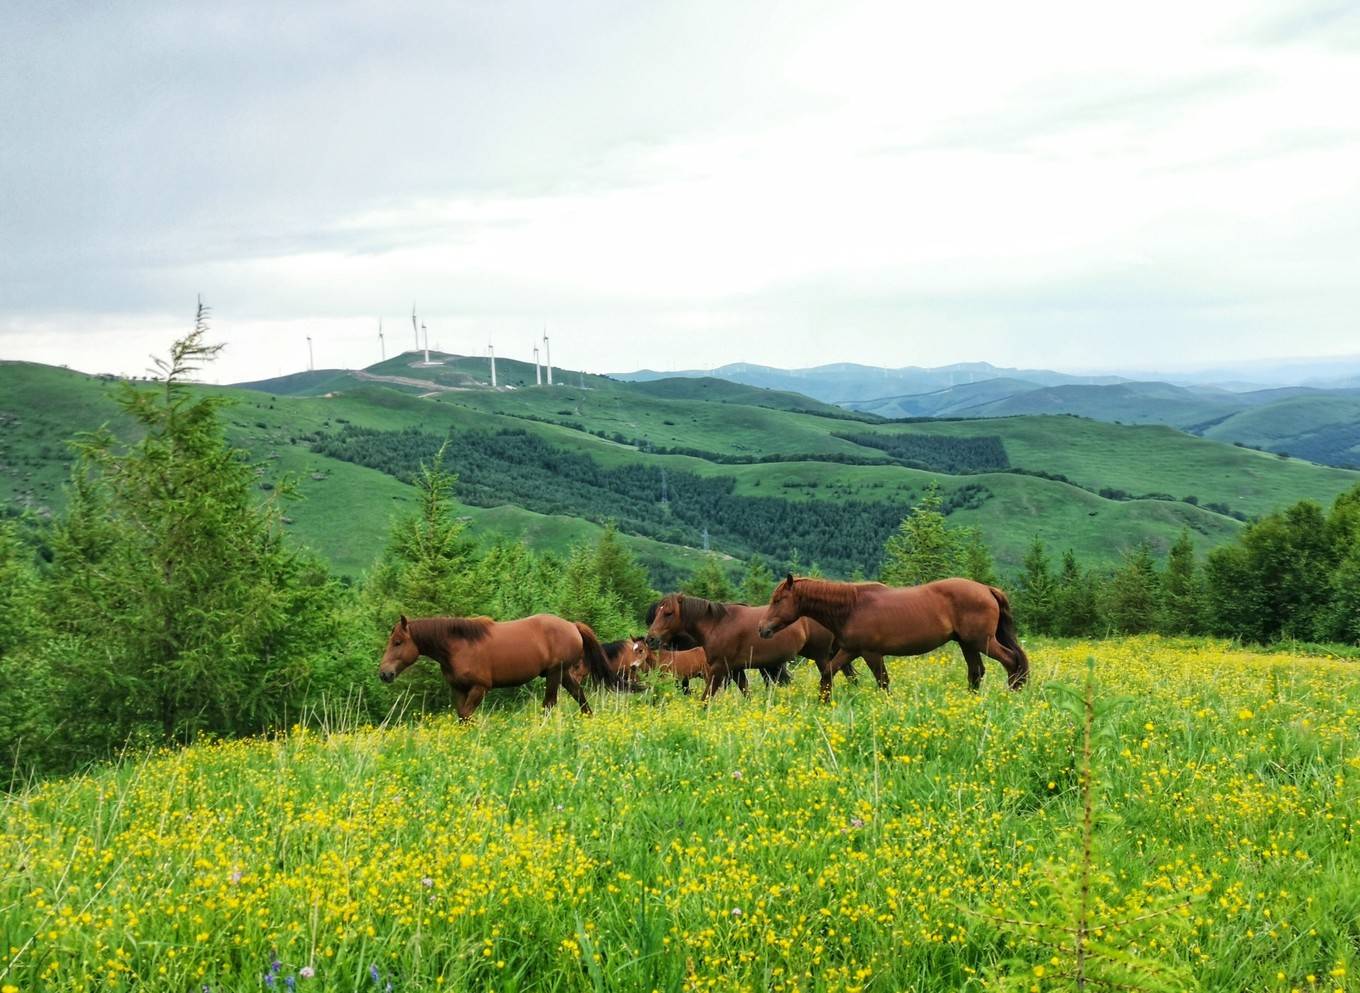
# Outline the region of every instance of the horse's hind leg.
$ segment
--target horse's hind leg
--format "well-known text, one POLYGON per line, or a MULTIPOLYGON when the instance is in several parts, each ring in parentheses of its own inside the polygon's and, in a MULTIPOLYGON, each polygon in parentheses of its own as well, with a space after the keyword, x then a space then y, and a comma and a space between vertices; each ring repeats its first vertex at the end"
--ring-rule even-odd
POLYGON ((855 668, 852 660, 847 660, 841 668, 840 671, 847 682, 856 683, 859 677, 859 673, 855 668))
POLYGON ((1010 689, 1020 689, 1028 679, 1028 663, 1022 664, 1016 652, 1002 644, 994 636, 989 639, 985 653, 1002 664, 1008 672, 1008 685, 1010 689))
POLYGON ((581 685, 571 672, 563 670, 561 682, 571 696, 578 704, 582 713, 589 716, 592 712, 581 685))
POLYGON ((745 669, 737 669, 733 675, 733 679, 741 692, 744 696, 749 696, 749 687, 747 674, 745 669))
POLYGON ((975 692, 979 690, 981 681, 985 673, 985 668, 982 658, 982 654, 976 648, 960 643, 967 665, 968 681, 969 689, 975 692))
POLYGON ((468 689, 464 697, 458 703, 457 709, 460 721, 467 721, 479 705, 486 692, 486 686, 474 685, 468 689))

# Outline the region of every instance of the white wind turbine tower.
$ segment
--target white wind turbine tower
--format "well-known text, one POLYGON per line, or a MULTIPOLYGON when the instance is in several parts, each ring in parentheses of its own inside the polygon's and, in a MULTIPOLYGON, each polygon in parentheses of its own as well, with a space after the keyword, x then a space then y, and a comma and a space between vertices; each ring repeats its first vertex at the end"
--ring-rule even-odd
POLYGON ((415 347, 417 351, 420 349, 420 343, 419 330, 417 321, 416 308, 414 301, 411 318, 412 319, 413 333, 415 337, 415 347))
POLYGON ((312 337, 309 334, 306 338, 308 344, 309 360, 309 371, 314 371, 314 363, 312 337))
POLYGON ((533 348, 534 361, 535 365, 536 386, 542 386, 542 373, 540 363, 540 350, 537 343, 534 343, 533 348))
POLYGON ((495 358, 494 345, 489 342, 488 349, 490 364, 490 370, 491 388, 497 389, 497 382, 495 358))
POLYGON ((549 338, 545 331, 543 338, 547 379, 547 385, 553 385, 552 366, 551 362, 549 338))
POLYGON ((428 329, 422 320, 420 328, 424 336, 424 365, 430 365, 429 353, 428 329))
POLYGON ((380 340, 381 360, 385 362, 385 342, 381 317, 379 323, 379 329, 378 336, 380 340))

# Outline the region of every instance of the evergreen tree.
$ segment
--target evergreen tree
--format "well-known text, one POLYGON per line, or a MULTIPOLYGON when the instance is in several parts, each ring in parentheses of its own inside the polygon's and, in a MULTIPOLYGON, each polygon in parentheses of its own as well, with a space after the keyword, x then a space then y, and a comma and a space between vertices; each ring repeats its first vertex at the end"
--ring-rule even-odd
POLYGON ((656 601, 659 595, 651 586, 646 572, 633 554, 621 541, 617 527, 612 521, 606 525, 594 549, 594 566, 603 589, 614 594, 628 616, 640 622, 651 604, 656 601))
POLYGON ((1097 634, 1100 621, 1095 577, 1080 568, 1073 550, 1069 548, 1064 552, 1061 567, 1054 586, 1054 633, 1066 637, 1089 637, 1097 634))
POLYGON ((634 633, 635 621, 631 619, 617 595, 604 587, 595 568, 595 557, 593 548, 582 545, 573 549, 563 568, 554 601, 554 612, 569 620, 587 623, 602 640, 626 637, 634 633))
POLYGON ((122 445, 107 428, 79 439, 66 515, 54 527, 50 604, 55 632, 87 646, 53 659, 54 672, 82 702, 63 728, 71 747, 99 750, 142 730, 164 738, 186 738, 204 729, 223 734, 256 731, 280 718, 309 670, 309 655, 332 649, 330 617, 338 592, 318 565, 284 545, 278 504, 259 502, 256 470, 226 440, 220 412, 227 401, 219 394, 204 394, 190 388, 190 376, 221 349, 204 343, 207 310, 201 306, 194 331, 173 345, 169 360, 158 360, 160 387, 148 391, 123 383, 116 401, 137 430, 138 441, 122 445))
POLYGON ((960 574, 981 583, 991 586, 997 586, 999 582, 993 559, 983 540, 980 529, 973 527, 958 530, 961 540, 960 565, 960 574))
POLYGON ((1247 526, 1236 544, 1213 550, 1206 565, 1209 592, 1209 610, 1214 631, 1254 642, 1268 642, 1280 637, 1314 638, 1324 634, 1332 612, 1328 606, 1333 597, 1332 572, 1342 550, 1333 546, 1327 518, 1316 503, 1304 501, 1247 526))
POLYGON ((474 562, 473 544, 465 533, 466 523, 454 515, 453 492, 457 477, 443 469, 444 448, 440 449, 429 463, 422 463, 414 479, 419 503, 417 511, 394 521, 383 558, 371 575, 368 588, 376 625, 384 635, 401 612, 411 616, 463 615, 471 611, 471 572, 474 562))
POLYGON ((1125 555, 1124 561, 1111 577, 1108 589, 1108 601, 1105 612, 1111 624, 1116 630, 1128 634, 1148 633, 1157 629, 1162 611, 1162 592, 1161 583, 1151 551, 1146 543, 1140 543, 1135 549, 1125 555))
POLYGON ((886 542, 881 570, 882 581, 890 585, 901 586, 917 585, 956 575, 961 571, 959 541, 947 526, 938 484, 932 482, 922 499, 901 522, 897 530, 886 542))
POLYGON ((1200 634, 1204 628, 1204 594, 1197 568, 1193 546, 1188 529, 1183 529, 1178 539, 1170 550, 1163 582, 1164 592, 1160 629, 1167 634, 1200 634))
POLYGON ((1022 563, 1022 572, 1016 585, 1015 612, 1018 621, 1030 634, 1052 634, 1055 627, 1056 587, 1046 549, 1041 540, 1036 535, 1022 563))
POLYGON ((752 605, 760 605, 768 603, 775 585, 774 575, 759 556, 753 556, 749 561, 738 592, 739 600, 752 605))
POLYGON ((682 592, 690 595, 721 602, 734 600, 735 591, 727 574, 720 562, 716 553, 709 552, 682 585, 682 592))
POLYGON ((31 551, 23 544, 12 522, 0 521, 0 684, 7 688, 0 695, 0 759, 8 769, 26 773, 33 770, 44 771, 51 766, 50 740, 56 729, 52 708, 57 701, 45 648, 49 638, 41 632, 39 579, 33 565, 31 551))

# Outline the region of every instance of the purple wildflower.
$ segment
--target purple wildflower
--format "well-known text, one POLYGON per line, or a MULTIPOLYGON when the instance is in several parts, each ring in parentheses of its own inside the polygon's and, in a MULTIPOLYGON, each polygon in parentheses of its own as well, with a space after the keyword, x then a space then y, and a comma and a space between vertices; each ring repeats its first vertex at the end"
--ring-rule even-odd
POLYGON ((264 984, 272 989, 276 984, 275 976, 272 972, 264 974, 264 984))
POLYGON ((370 967, 369 972, 372 982, 376 984, 380 981, 380 974, 376 964, 371 964, 370 967))
POLYGON ((290 991, 294 990, 296 986, 296 978, 292 975, 290 975, 285 978, 285 984, 290 991))

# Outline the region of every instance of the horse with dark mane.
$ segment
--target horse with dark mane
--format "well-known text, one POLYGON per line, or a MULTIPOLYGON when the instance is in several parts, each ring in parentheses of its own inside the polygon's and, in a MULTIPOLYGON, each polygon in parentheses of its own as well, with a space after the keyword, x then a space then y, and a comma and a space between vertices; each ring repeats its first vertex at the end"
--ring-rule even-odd
POLYGON ((708 699, 718 687, 734 677, 745 693, 744 669, 758 669, 773 682, 782 670, 787 680, 787 663, 800 655, 811 659, 821 666, 835 655, 834 639, 827 629, 814 621, 796 621, 774 638, 763 639, 757 631, 764 614, 761 608, 734 603, 721 603, 677 593, 669 595, 656 604, 648 630, 648 644, 655 648, 684 639, 705 650, 708 662, 703 699, 708 699))
POLYGON ((889 687, 884 655, 921 655, 953 640, 959 644, 967 662, 969 688, 977 691, 985 671, 982 656, 986 654, 1006 667, 1010 689, 1019 689, 1028 679, 1029 661, 1018 640, 1007 596, 1002 590, 967 579, 951 578, 911 587, 890 587, 880 583, 841 583, 793 577, 790 573, 774 590, 760 626, 761 638, 778 639, 787 628, 806 620, 815 620, 833 633, 840 651, 821 668, 820 694, 824 701, 830 698, 832 677, 841 665, 863 656, 883 690, 889 687))
POLYGON ((378 672, 383 682, 390 683, 422 655, 436 660, 454 694, 458 718, 466 720, 476 709, 488 689, 521 685, 541 676, 547 679, 544 708, 549 709, 556 705, 559 687, 564 685, 586 715, 591 710, 572 668, 582 661, 595 678, 611 686, 619 681, 610 668, 597 638, 589 626, 544 613, 513 621, 498 622, 486 617, 436 617, 409 619, 402 614, 391 632, 378 672))

